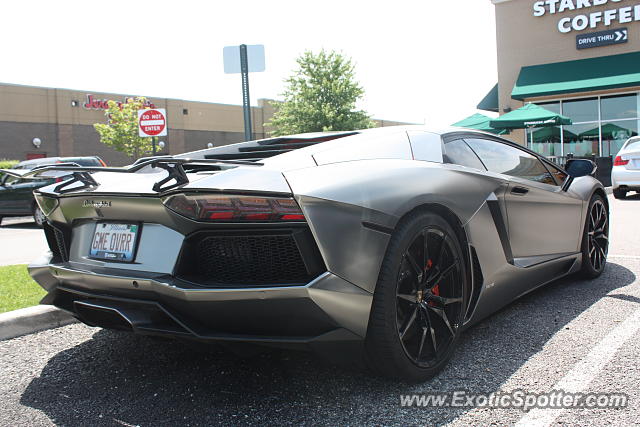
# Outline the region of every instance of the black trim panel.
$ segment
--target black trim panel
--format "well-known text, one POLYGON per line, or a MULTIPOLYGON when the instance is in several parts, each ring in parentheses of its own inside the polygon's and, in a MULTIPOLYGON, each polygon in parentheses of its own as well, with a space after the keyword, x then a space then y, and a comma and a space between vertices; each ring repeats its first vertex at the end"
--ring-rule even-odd
POLYGON ((496 229, 498 233, 505 256, 508 263, 514 265, 513 256, 506 225, 505 220, 502 214, 498 200, 487 200, 487 205, 491 213, 496 229))
POLYGON ((362 221, 362 223, 363 227, 386 234, 390 235, 393 233, 394 229, 378 224, 366 221, 362 221))

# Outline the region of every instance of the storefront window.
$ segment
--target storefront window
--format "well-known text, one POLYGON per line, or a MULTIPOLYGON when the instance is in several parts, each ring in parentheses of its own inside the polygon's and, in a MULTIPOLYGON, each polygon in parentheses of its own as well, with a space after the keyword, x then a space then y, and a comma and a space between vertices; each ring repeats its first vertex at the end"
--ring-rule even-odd
POLYGON ((527 130, 530 142, 530 148, 534 151, 547 157, 561 156, 561 135, 560 137, 561 130, 559 126, 552 127, 534 128, 527 130))
POLYGON ((626 121, 603 122, 602 127, 602 156, 615 156, 622 146, 630 137, 638 135, 638 120, 624 120, 626 121))
POLYGON ((564 136, 564 155, 572 154, 577 157, 588 156, 599 156, 599 127, 598 122, 593 122, 568 126, 564 126, 565 135, 564 136))
POLYGON ((637 94, 626 95, 607 97, 601 97, 601 116, 602 120, 608 120, 623 119, 636 118, 640 116, 638 109, 638 97, 637 94))
POLYGON ((640 93, 551 102, 542 102, 537 104, 551 111, 562 114, 572 119, 573 125, 542 128, 526 129, 526 136, 527 146, 532 150, 562 164, 566 159, 566 155, 603 157, 615 156, 627 139, 639 134, 640 124, 640 93))
POLYGON ((563 101, 563 115, 564 115, 572 119, 573 123, 578 123, 595 121, 599 120, 598 109, 598 98, 592 98, 590 99, 584 99, 572 101, 563 101))
POLYGON ((538 105, 550 111, 554 112, 558 114, 561 114, 561 110, 560 103, 558 100, 558 102, 544 103, 538 103, 538 105))

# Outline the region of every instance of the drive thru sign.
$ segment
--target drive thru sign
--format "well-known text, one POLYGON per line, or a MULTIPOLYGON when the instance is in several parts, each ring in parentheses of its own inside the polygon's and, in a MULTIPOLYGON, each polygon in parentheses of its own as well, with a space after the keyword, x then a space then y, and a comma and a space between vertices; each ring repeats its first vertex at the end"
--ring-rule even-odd
POLYGON ((158 108, 154 109, 146 109, 138 110, 139 137, 148 137, 163 136, 167 135, 166 109, 158 108))

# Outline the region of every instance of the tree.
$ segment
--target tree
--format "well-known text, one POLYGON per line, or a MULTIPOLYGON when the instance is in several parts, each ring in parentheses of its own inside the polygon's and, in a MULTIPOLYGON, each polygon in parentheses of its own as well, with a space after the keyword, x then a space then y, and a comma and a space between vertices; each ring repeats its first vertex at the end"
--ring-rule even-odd
POLYGON ((298 67, 286 81, 287 87, 283 95, 285 99, 283 103, 274 103, 275 113, 268 125, 273 128, 272 135, 275 136, 308 132, 354 130, 373 127, 374 123, 364 111, 356 110, 356 103, 364 94, 363 88, 355 81, 353 64, 351 59, 333 51, 329 52, 322 50, 317 54, 306 50, 297 60, 298 67))
POLYGON ((136 159, 151 152, 153 148, 151 138, 145 137, 140 137, 138 131, 138 110, 145 108, 148 104, 146 98, 142 97, 129 98, 123 103, 117 102, 112 100, 108 101, 108 107, 105 113, 107 120, 107 124, 97 123, 93 126, 100 136, 101 142, 125 154, 133 159, 136 159))

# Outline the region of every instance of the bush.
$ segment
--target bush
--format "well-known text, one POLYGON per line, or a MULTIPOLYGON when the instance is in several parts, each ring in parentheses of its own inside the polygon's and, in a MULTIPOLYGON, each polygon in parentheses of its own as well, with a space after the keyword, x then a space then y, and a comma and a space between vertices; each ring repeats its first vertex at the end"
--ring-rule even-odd
POLYGON ((16 164, 20 162, 16 160, 12 160, 0 159, 0 169, 8 169, 16 165, 16 164))

